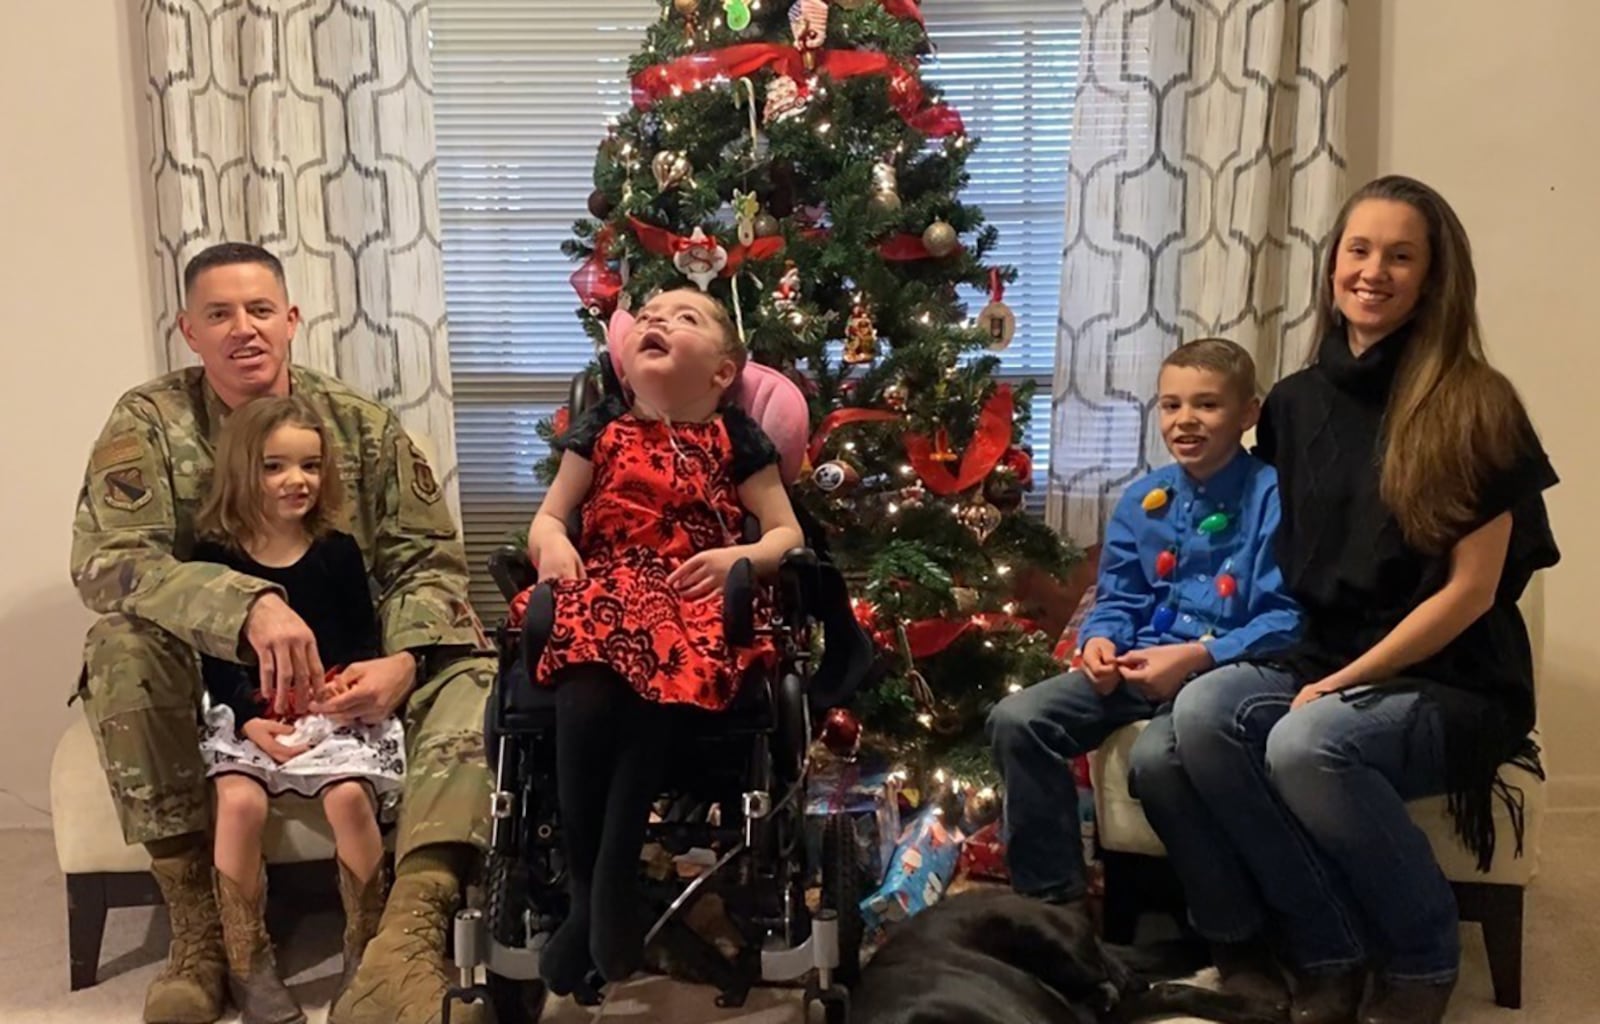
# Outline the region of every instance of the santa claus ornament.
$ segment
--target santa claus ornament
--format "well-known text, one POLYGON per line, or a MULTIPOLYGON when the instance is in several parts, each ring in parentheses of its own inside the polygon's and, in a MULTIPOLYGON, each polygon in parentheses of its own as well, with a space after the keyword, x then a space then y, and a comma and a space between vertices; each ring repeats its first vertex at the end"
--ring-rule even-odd
POLYGON ((728 264, 728 252, 719 240, 712 236, 707 236, 702 228, 697 227, 692 236, 684 240, 674 258, 674 264, 678 270, 695 283, 703 292, 728 264))

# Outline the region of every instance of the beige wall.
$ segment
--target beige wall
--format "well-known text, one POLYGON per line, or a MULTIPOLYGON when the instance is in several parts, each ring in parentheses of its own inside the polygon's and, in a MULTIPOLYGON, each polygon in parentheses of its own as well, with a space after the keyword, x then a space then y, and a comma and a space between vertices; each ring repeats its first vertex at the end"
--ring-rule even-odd
POLYGON ((1600 569, 1600 466, 1595 385, 1600 378, 1595 297, 1600 287, 1600 195, 1596 191, 1600 143, 1600 79, 1595 76, 1594 40, 1600 39, 1600 4, 1579 0, 1537 0, 1519 5, 1495 0, 1350 0, 1352 44, 1348 117, 1352 184, 1388 171, 1409 174, 1436 186, 1454 205, 1472 237, 1490 356, 1519 386, 1564 482, 1549 494, 1550 511, 1565 559, 1544 578, 1544 642, 1541 699, 1553 804, 1600 807, 1600 625, 1596 618, 1596 582, 1600 569))
POLYGON ((0 511, 6 538, 0 597, 0 826, 48 823, 31 805, 48 808, 48 765, 54 742, 75 710, 66 708, 87 618, 67 580, 71 513, 89 447, 119 391, 154 374, 156 357, 151 337, 136 125, 139 109, 131 64, 127 4, 121 0, 77 0, 69 17, 54 3, 7 5, 5 32, 0 32, 0 309, 4 316, 5 360, 0 380, 0 511))

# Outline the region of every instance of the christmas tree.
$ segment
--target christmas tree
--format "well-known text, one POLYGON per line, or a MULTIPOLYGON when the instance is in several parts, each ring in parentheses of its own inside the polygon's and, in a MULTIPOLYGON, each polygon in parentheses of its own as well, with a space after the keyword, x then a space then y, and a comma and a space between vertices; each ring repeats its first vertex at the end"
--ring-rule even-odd
POLYGON ((1026 568, 1063 577, 1078 554, 1021 507, 1034 475, 1023 438, 1030 390, 995 385, 996 351, 1010 342, 1016 323, 1001 297, 1017 270, 986 263, 998 237, 978 210, 959 201, 974 140, 919 67, 931 46, 915 0, 668 0, 630 64, 634 103, 599 144, 589 210, 565 248, 581 265, 572 278, 582 304, 578 315, 599 347, 612 311, 636 306, 654 290, 694 282, 734 309, 753 358, 790 374, 810 396, 813 438, 807 470, 792 493, 826 529, 831 555, 850 578, 858 617, 881 644, 880 672, 854 703, 868 736, 904 766, 978 780, 993 777, 981 731, 988 708, 1008 691, 1058 671, 1049 637, 1017 606, 1014 583, 1026 568), (962 289, 984 306, 972 317, 962 289))

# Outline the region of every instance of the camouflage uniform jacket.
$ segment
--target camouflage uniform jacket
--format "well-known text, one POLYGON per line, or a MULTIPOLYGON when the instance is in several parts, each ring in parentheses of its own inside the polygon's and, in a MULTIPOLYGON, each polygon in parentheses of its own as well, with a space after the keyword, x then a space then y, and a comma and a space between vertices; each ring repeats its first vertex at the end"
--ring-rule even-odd
MULTIPOLYGON (((72 550, 72 578, 86 606, 101 614, 118 613, 159 626, 202 653, 238 661, 254 660, 241 634, 252 600, 275 586, 216 564, 188 561, 196 541, 195 518, 211 484, 216 443, 228 410, 196 367, 168 374, 122 395, 96 443, 77 502, 72 550)), ((357 540, 377 589, 384 650, 390 653, 440 646, 486 650, 485 638, 467 599, 468 576, 464 552, 442 491, 425 458, 389 410, 324 374, 291 366, 291 390, 316 406, 332 436, 346 490, 345 527, 357 540)))

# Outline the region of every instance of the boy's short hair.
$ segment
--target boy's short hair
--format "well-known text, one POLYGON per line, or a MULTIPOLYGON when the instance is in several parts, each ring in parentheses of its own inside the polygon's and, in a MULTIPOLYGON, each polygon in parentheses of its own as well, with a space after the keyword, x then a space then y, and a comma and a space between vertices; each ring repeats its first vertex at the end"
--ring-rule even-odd
POLYGON ((1171 367, 1201 369, 1220 375, 1232 391, 1243 401, 1247 402, 1258 396, 1255 364, 1251 356, 1243 347, 1228 339, 1213 337, 1194 340, 1181 345, 1167 356, 1161 364, 1162 368, 1171 367))

